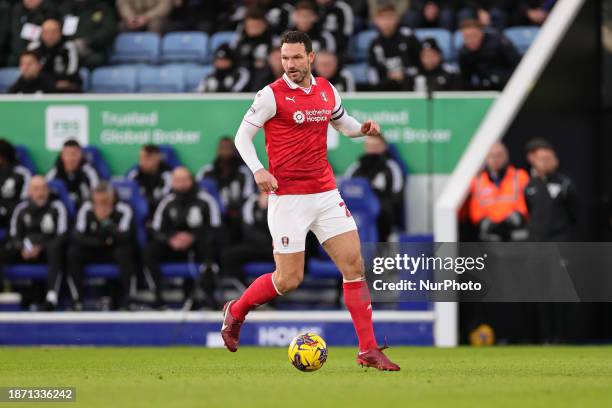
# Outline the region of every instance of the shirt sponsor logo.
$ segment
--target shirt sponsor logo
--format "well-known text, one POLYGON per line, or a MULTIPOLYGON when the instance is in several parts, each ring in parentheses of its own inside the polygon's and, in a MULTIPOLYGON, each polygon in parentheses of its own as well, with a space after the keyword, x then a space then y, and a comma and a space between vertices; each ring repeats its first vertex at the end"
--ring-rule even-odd
POLYGON ((316 123, 329 121, 329 118, 331 114, 331 110, 322 109, 320 110, 316 110, 296 111, 293 115, 293 119, 297 124, 301 124, 305 122, 316 123))
POLYGON ((293 115, 293 120, 294 120, 296 124, 302 124, 307 119, 302 111, 295 111, 293 115))

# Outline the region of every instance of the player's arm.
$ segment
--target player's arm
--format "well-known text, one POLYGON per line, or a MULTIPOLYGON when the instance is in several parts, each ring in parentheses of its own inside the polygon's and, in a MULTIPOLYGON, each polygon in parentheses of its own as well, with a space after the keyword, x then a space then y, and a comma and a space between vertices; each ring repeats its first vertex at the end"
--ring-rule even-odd
POLYGON ((275 191, 278 187, 277 181, 272 174, 268 172, 260 161, 253 143, 253 139, 265 122, 273 117, 276 113, 276 104, 272 90, 267 86, 258 93, 252 105, 247 112, 235 136, 235 145, 244 162, 249 168, 253 174, 258 187, 264 192, 270 192, 275 191))
POLYGON ((381 137, 381 133, 379 124, 372 120, 368 120, 363 123, 361 123, 351 116, 348 113, 342 105, 340 96, 336 88, 332 86, 336 102, 334 110, 332 114, 330 123, 336 130, 351 138, 365 136, 381 137))

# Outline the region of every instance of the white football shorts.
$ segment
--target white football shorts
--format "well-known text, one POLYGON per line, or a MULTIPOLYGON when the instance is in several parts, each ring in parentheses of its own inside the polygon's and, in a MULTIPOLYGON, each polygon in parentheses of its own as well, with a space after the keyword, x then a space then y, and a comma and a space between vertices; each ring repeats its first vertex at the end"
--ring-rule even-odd
POLYGON ((322 245, 328 239, 348 231, 357 230, 356 224, 338 190, 336 189, 320 193, 297 195, 277 195, 273 194, 269 195, 268 214, 268 223, 274 246, 274 254, 293 253, 305 251, 306 236, 309 230, 315 234, 318 240, 322 245))

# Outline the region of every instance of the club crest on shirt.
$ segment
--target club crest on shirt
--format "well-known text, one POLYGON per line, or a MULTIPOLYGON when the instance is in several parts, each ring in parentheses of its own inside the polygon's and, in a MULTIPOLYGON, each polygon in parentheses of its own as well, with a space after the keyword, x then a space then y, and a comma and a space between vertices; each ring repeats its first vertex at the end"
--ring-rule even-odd
POLYGON ((41 223, 40 227, 42 232, 46 234, 51 234, 55 229, 55 224, 53 218, 50 214, 45 214, 41 222, 41 223))
POLYGON ((328 102, 328 97, 327 99, 326 91, 325 93, 324 91, 320 93, 321 97, 324 102, 328 102))
POLYGON ((305 116, 303 112, 301 111, 295 111, 293 115, 293 120, 294 120, 296 124, 302 124, 305 120, 305 116))
POLYGON ((199 227, 202 223, 203 219, 202 214, 199 208, 195 206, 192 206, 189 211, 187 218, 187 224, 188 224, 190 228, 195 228, 199 227))
POLYGON ((289 237, 285 236, 284 235, 281 239, 281 244, 282 242, 283 247, 287 247, 289 244, 289 237))

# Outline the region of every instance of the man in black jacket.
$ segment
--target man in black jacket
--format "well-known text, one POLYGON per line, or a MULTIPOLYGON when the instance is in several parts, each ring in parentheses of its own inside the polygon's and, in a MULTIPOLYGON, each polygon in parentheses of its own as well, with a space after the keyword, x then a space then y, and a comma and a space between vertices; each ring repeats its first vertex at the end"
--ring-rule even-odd
POLYGON ((347 70, 340 69, 339 62, 337 55, 328 51, 322 51, 317 53, 314 66, 315 75, 326 78, 340 93, 349 92, 355 92, 356 90, 355 80, 351 72, 347 70))
POLYGON ((419 41, 412 33, 410 29, 401 29, 399 25, 400 19, 394 5, 388 4, 378 8, 374 20, 379 32, 378 37, 372 42, 369 53, 369 81, 374 89, 384 91, 410 90, 411 84, 411 78, 417 71, 421 47, 419 41))
POLYGON ((66 184, 69 195, 77 208, 85 201, 91 198, 91 192, 97 185, 99 181, 99 177, 93 166, 86 162, 80 144, 74 140, 68 140, 64 144, 54 167, 46 175, 47 180, 60 179, 66 184))
POLYGON ((459 62, 464 83, 468 87, 474 90, 502 90, 521 59, 520 55, 510 41, 502 35, 491 32, 484 32, 478 20, 467 20, 462 23, 461 28, 465 42, 459 53, 459 62))
POLYGON ((378 237, 380 241, 387 241, 393 227, 397 225, 398 220, 398 216, 403 210, 403 199, 404 177, 400 166, 393 160, 388 157, 387 152, 387 146, 385 141, 382 137, 378 138, 368 137, 364 143, 365 154, 360 157, 359 161, 351 165, 345 172, 345 177, 349 178, 354 177, 362 177, 368 179, 373 190, 380 202, 380 213, 377 220, 378 237))
POLYGON ((78 309, 82 300, 85 265, 92 263, 113 263, 118 264, 120 275, 120 290, 113 293, 114 307, 122 309, 128 307, 130 300, 130 283, 132 278, 137 272, 136 252, 134 246, 136 235, 133 210, 129 205, 116 199, 116 195, 111 185, 106 182, 102 181, 93 190, 91 201, 86 201, 81 207, 78 213, 75 227, 72 237, 72 242, 68 251, 68 260, 67 267, 68 273, 75 283, 76 293, 72 293, 78 309))
POLYGON ((31 175, 29 170, 17 164, 16 151, 13 145, 5 139, 0 139, 0 229, 8 228, 12 212, 16 205, 27 196, 27 190, 31 175))
POLYGON ((334 35, 322 27, 318 12, 316 5, 308 1, 299 1, 296 5, 292 15, 294 25, 294 29, 306 33, 310 38, 312 42, 312 47, 313 51, 317 52, 325 50, 335 53, 339 52, 334 35))
POLYGON ((542 139, 534 139, 527 145, 528 155, 528 160, 532 167, 531 179, 525 190, 526 201, 530 216, 528 222, 529 240, 539 242, 543 241, 556 242, 571 241, 571 229, 578 219, 579 210, 578 195, 574 185, 569 177, 558 172, 559 163, 555 151, 549 143, 542 139))
POLYGON ((263 68, 267 62, 267 57, 272 46, 272 33, 263 11, 258 8, 250 8, 247 13, 246 17, 235 48, 236 55, 240 65, 248 69, 253 76, 254 70, 263 68))
MULTIPOLYGON (((150 239, 144 251, 144 262, 153 279, 155 284, 156 306, 163 306, 161 264, 165 262, 189 262, 196 270, 198 265, 203 264, 203 269, 194 271, 194 275, 198 275, 207 297, 206 301, 209 306, 217 307, 214 296, 215 282, 215 274, 218 268, 215 263, 216 239, 221 223, 221 214, 219 206, 213 197, 204 191, 200 191, 194 181, 192 174, 184 167, 177 167, 172 174, 172 193, 166 196, 159 204, 154 214, 150 239)), ((186 296, 191 294, 190 282, 185 286, 186 296)))
POLYGON ((40 40, 33 42, 28 46, 28 50, 36 52, 40 56, 40 61, 43 67, 42 71, 46 73, 54 79, 54 84, 57 92, 74 93, 78 93, 82 91, 82 80, 79 74, 79 59, 75 43, 63 40, 61 25, 59 21, 55 19, 48 19, 42 25, 42 32, 40 40))
POLYGON ((410 4, 410 8, 404 17, 404 21, 407 26, 413 29, 418 28, 444 28, 453 32, 455 25, 456 8, 458 4, 458 0, 412 0, 410 4))
POLYGON ((48 310, 56 307, 61 283, 61 275, 64 263, 63 257, 68 227, 68 219, 67 210, 63 202, 50 194, 46 181, 43 176, 34 176, 29 186, 29 198, 18 204, 13 213, 11 221, 10 238, 4 250, 0 250, 0 265, 7 265, 27 263, 46 263, 48 267, 48 274, 46 290, 46 305, 48 310))
POLYGON ((50 18, 59 18, 56 7, 53 1, 47 0, 21 0, 15 2, 12 8, 11 15, 11 26, 10 30, 11 52, 8 58, 8 65, 16 65, 22 52, 25 50, 29 42, 36 40, 40 32, 40 27, 44 21, 50 18))
POLYGON ((154 211, 161 200, 170 193, 171 187, 171 168, 162 158, 161 151, 157 145, 150 144, 142 146, 139 155, 139 162, 138 166, 130 171, 126 177, 134 181, 139 185, 141 194, 146 197, 148 203, 149 213, 149 219, 152 219, 154 211))
POLYGON ((443 56, 436 40, 432 38, 427 38, 422 43, 422 49, 420 55, 421 62, 416 75, 413 79, 414 86, 413 90, 416 91, 428 90, 432 92, 439 91, 447 91, 460 90, 462 86, 461 81, 461 77, 452 69, 443 62, 443 56))
POLYGON ((112 45, 117 32, 117 21, 114 9, 114 1, 111 3, 99 0, 64 0, 59 7, 60 14, 64 17, 64 23, 67 27, 64 33, 68 39, 73 41, 77 49, 81 65, 91 69, 106 64, 108 52, 112 45))
POLYGON ((272 239, 270 235, 267 220, 268 198, 268 194, 264 193, 260 193, 251 195, 244 204, 242 208, 242 238, 240 242, 225 249, 222 255, 221 268, 224 275, 236 278, 246 284, 242 267, 249 262, 273 262, 272 245, 272 239))
POLYGON ((15 83, 9 88, 8 92, 14 94, 20 94, 51 93, 56 92, 55 84, 53 78, 42 70, 43 67, 38 54, 31 51, 24 51, 19 58, 19 67, 21 75, 15 83))
POLYGON ((214 71, 201 81, 197 89, 198 92, 241 92, 247 90, 250 80, 250 71, 246 68, 237 66, 235 53, 228 44, 223 44, 217 48, 214 54, 214 71))
POLYGON ((354 13, 352 8, 347 2, 340 0, 316 0, 319 7, 319 13, 323 29, 331 33, 335 38, 337 46, 337 55, 343 56, 347 48, 349 38, 353 35, 354 29, 354 13))
POLYGON ((498 30, 505 28, 508 22, 509 15, 513 8, 516 8, 515 0, 466 0, 461 2, 464 7, 459 11, 458 16, 460 26, 465 20, 476 19, 482 26, 495 28, 498 30))

